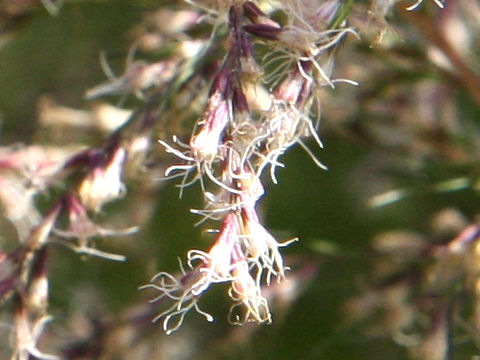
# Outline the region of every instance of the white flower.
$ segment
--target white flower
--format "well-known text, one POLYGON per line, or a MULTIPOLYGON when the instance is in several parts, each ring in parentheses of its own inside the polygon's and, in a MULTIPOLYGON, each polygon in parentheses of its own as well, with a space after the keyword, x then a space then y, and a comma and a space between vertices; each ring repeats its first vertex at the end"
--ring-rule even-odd
POLYGON ((125 191, 125 186, 121 180, 121 174, 123 169, 123 165, 126 158, 126 151, 122 147, 118 147, 111 153, 106 161, 102 158, 97 162, 93 166, 81 184, 79 190, 79 195, 83 204, 90 210, 99 211, 102 205, 107 202, 118 198, 124 195, 125 191))

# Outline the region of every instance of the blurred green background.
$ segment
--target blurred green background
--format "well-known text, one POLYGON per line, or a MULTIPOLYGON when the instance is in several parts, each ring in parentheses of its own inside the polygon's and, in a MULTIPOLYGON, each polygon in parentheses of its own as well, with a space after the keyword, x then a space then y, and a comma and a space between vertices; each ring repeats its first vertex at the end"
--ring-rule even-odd
MULTIPOLYGON (((297 236, 301 240, 282 251, 292 268, 288 275, 298 280, 298 288, 283 305, 278 300, 272 307, 274 324, 266 326, 247 326, 243 329, 230 326, 226 321, 229 304, 222 287, 205 297, 202 308, 216 317, 212 325, 193 312, 188 315, 182 328, 168 338, 162 331, 160 323, 142 327, 137 335, 139 343, 149 338, 148 344, 159 352, 138 351, 137 359, 152 355, 167 359, 392 359, 407 359, 410 349, 397 345, 387 333, 371 335, 367 333, 363 322, 351 322, 347 303, 367 289, 375 271, 376 254, 371 244, 376 235, 384 231, 403 229, 424 234, 430 232, 430 218, 444 208, 457 208, 469 219, 475 218, 478 206, 478 192, 470 188, 441 193, 434 190, 434 184, 458 176, 475 176, 477 168, 470 163, 460 166, 434 158, 418 166, 406 166, 384 147, 352 134, 355 123, 337 124, 328 116, 336 107, 328 105, 319 130, 327 148, 313 150, 329 170, 320 170, 300 148, 294 148, 282 158, 287 168, 278 170, 278 185, 270 184, 260 206, 265 224, 276 236, 279 241, 297 236), (392 204, 376 208, 368 207, 370 197, 389 186, 411 189, 413 195, 392 204), (389 177, 378 168, 390 162, 398 161, 390 167, 395 176, 389 177)), ((99 62, 99 52, 105 52, 112 68, 118 73, 122 73, 130 42, 132 28, 140 22, 144 12, 160 6, 156 1, 74 1, 65 3, 58 16, 51 16, 43 7, 34 7, 18 17, 4 20, 0 56, 0 134, 3 147, 19 142, 44 144, 46 136, 37 123, 37 100, 48 93, 61 105, 75 108, 88 108, 84 95, 86 90, 106 79, 99 62)), ((208 236, 202 235, 202 228, 192 226, 199 219, 188 211, 202 204, 194 186, 179 200, 175 181, 160 182, 150 195, 154 200, 151 214, 139 233, 128 238, 98 243, 98 247, 121 253, 129 258, 124 264, 101 259, 80 257, 64 247, 52 247, 50 273, 50 311, 55 319, 50 326, 52 335, 67 342, 93 334, 91 327, 74 324, 74 316, 112 321, 133 307, 148 302, 149 294, 138 290, 157 270, 178 271, 178 260, 192 247, 206 249, 209 243, 208 236)), ((100 218, 107 220, 117 211, 124 213, 121 223, 128 226, 135 224, 132 214, 141 211, 142 201, 130 202, 135 195, 135 184, 129 184, 130 193, 127 198, 106 207, 100 218)), ((460 88, 456 94, 464 112, 463 121, 478 131, 478 106, 460 88)), ((453 359, 469 359, 479 351, 470 342, 459 339, 453 359)), ((362 127, 370 121, 367 114, 351 109, 362 127)), ((342 96, 342 90, 330 90, 337 99, 342 96)), ((448 83, 439 71, 437 81, 448 83)))

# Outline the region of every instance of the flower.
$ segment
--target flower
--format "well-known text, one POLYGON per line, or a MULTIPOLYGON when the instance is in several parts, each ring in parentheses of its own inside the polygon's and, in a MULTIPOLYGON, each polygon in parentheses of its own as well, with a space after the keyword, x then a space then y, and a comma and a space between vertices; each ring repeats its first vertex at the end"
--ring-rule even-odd
POLYGON ((112 254, 92 248, 90 245, 90 238, 97 236, 111 236, 128 235, 137 231, 138 227, 132 227, 121 230, 114 230, 102 228, 96 224, 88 217, 87 210, 78 197, 71 194, 67 194, 62 199, 62 203, 68 215, 69 225, 67 230, 55 229, 55 234, 65 239, 74 238, 78 239, 78 246, 65 241, 61 242, 78 253, 92 255, 118 261, 124 261, 125 257, 120 255, 112 254))
POLYGON ((297 238, 279 244, 272 235, 266 230, 264 226, 260 224, 258 217, 254 209, 249 206, 244 206, 241 213, 243 226, 242 237, 246 255, 251 262, 257 267, 257 277, 259 282, 263 271, 266 268, 266 283, 269 284, 272 275, 277 277, 278 281, 284 278, 284 270, 287 269, 283 264, 283 259, 278 249, 289 245, 297 240, 297 238))
POLYGON ((175 301, 172 306, 155 317, 151 322, 156 322, 163 317, 163 328, 167 335, 169 335, 180 327, 186 314, 193 308, 199 313, 206 317, 209 322, 213 321, 213 317, 209 314, 204 312, 199 308, 197 303, 200 295, 210 284, 206 281, 207 273, 200 271, 200 266, 192 271, 183 275, 180 280, 165 272, 161 272, 157 274, 151 279, 151 283, 140 287, 140 289, 152 288, 156 290, 160 291, 160 295, 151 300, 150 303, 155 303, 165 297, 175 301))
POLYGON ((82 202, 88 209, 98 212, 103 204, 114 199, 121 197, 125 192, 125 186, 121 180, 121 175, 126 157, 126 151, 123 147, 117 146, 107 151, 101 150, 91 155, 89 163, 90 169, 80 186, 79 191, 79 195, 82 202))
POLYGON ((230 274, 232 266, 232 255, 234 248, 238 241, 238 237, 240 230, 240 226, 238 221, 237 214, 233 212, 228 214, 225 218, 223 226, 214 244, 207 253, 197 250, 190 250, 187 256, 190 265, 195 261, 200 261, 200 271, 205 272, 209 283, 217 283, 231 280, 230 274))
POLYGON ((184 274, 182 278, 178 280, 170 274, 162 272, 158 274, 151 280, 152 284, 145 285, 141 288, 154 288, 162 293, 150 302, 155 302, 165 297, 175 300, 174 305, 154 318, 154 322, 163 317, 163 328, 169 334, 178 329, 183 321, 184 316, 193 308, 206 317, 208 321, 214 320, 210 315, 200 310, 197 304, 198 298, 209 288, 211 284, 231 281, 231 262, 233 249, 236 243, 239 230, 238 220, 235 214, 229 214, 225 219, 224 224, 214 244, 211 248, 208 253, 197 250, 191 250, 188 254, 188 264, 192 269, 192 271, 184 274), (200 262, 197 266, 193 267, 193 262, 200 262), (170 325, 171 319, 174 319, 174 325, 170 325))
POLYGON ((193 156, 198 164, 207 161, 213 160, 217 154, 219 150, 222 135, 231 117, 230 111, 230 107, 226 99, 229 86, 229 77, 225 68, 217 76, 212 87, 206 112, 204 118, 200 124, 201 128, 199 132, 191 138, 190 143, 193 156))
POLYGON ((262 296, 260 287, 250 274, 249 269, 248 262, 240 257, 234 265, 233 267, 232 274, 234 277, 229 293, 230 296, 236 303, 231 307, 230 312, 229 319, 231 323, 238 325, 248 322, 265 323, 271 323, 271 315, 269 309, 267 300, 262 296), (242 316, 236 313, 238 307, 244 307, 245 311, 242 316))

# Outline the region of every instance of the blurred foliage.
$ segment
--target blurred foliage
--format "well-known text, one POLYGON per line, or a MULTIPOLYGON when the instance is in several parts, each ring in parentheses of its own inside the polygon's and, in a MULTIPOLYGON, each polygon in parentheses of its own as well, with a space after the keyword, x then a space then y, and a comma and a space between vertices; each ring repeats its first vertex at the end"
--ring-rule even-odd
MULTIPOLYGON (((90 349, 82 359, 118 359, 118 354, 110 356, 117 339, 140 346, 128 359, 319 359, 405 359, 414 352, 416 336, 428 322, 418 311, 414 323, 405 325, 404 343, 389 333, 389 317, 395 309, 387 308, 385 315, 368 313, 369 306, 355 308, 354 302, 370 292, 381 290, 385 280, 411 271, 413 293, 405 295, 413 303, 426 296, 422 277, 439 258, 420 255, 403 244, 409 233, 421 238, 410 247, 446 245, 469 224, 478 222, 479 116, 478 81, 478 49, 472 49, 467 58, 476 64, 468 75, 437 62, 431 52, 443 45, 428 23, 428 18, 440 19, 442 12, 454 11, 448 7, 442 11, 427 1, 417 13, 406 13, 402 2, 389 17, 382 42, 374 42, 378 32, 361 40, 350 37, 338 51, 335 77, 359 80, 360 87, 340 84, 334 89, 323 89, 320 130, 326 149, 314 151, 329 170, 321 171, 299 147, 292 150, 281 159, 287 168, 278 170, 278 184, 269 184, 266 196, 260 202, 266 225, 280 240, 298 236, 301 240, 283 251, 292 270, 287 275, 299 280, 291 300, 273 304, 273 325, 233 327, 226 322, 226 298, 219 290, 207 296, 202 307, 217 318, 212 325, 193 313, 178 332, 167 338, 158 324, 149 324, 156 310, 148 309, 149 292, 137 290, 160 269, 178 271, 178 260, 190 247, 207 248, 212 237, 204 231, 209 225, 193 226, 198 219, 188 209, 202 206, 196 187, 188 188, 180 201, 175 181, 155 180, 154 186, 142 188, 142 179, 130 182, 128 197, 106 207, 99 216, 100 220, 123 227, 140 224, 142 230, 135 235, 106 242, 97 238, 97 247, 128 255, 128 261, 121 263, 76 254, 62 246, 51 247, 49 311, 54 317, 45 340, 45 347, 84 345, 90 349), (378 248, 379 235, 398 230, 395 247, 407 247, 407 260, 378 248), (380 201, 371 207, 374 196, 392 191, 393 201, 380 201), (91 349, 103 339, 108 346, 102 358, 91 349), (434 222, 446 209, 450 211, 445 219, 434 222), (126 323, 139 324, 128 330, 126 323), (442 229, 451 221, 451 229, 442 229)), ((87 109, 92 106, 83 99, 86 90, 106 80, 98 59, 102 51, 117 74, 122 73, 136 25, 141 24, 144 14, 161 6, 161 1, 65 1, 58 15, 52 16, 41 6, 30 6, 17 14, 5 14, 0 37, 0 104, 1 138, 4 147, 17 142, 46 144, 56 135, 39 124, 39 99, 48 95, 64 106, 87 109)), ((472 359, 478 352, 478 319, 474 320, 478 298, 461 288, 462 279, 437 298, 452 296, 459 306, 451 317, 451 351, 445 359, 472 359)), ((101 134, 61 132, 62 141, 100 141, 101 134)), ((125 104, 132 108, 140 102, 130 97, 125 104)), ((365 18, 358 20, 357 28, 367 27, 365 18)), ((8 328, 2 326, 1 337, 7 338, 8 328)), ((479 45, 480 32, 472 35, 479 45)), ((175 2, 162 2, 174 8, 175 2)), ((419 358, 438 359, 419 354, 419 358)))

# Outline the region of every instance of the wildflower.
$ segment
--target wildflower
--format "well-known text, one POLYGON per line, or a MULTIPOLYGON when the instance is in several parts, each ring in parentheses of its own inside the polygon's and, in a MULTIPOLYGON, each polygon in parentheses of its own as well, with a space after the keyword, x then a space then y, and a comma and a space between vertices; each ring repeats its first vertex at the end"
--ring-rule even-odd
POLYGON ((90 238, 97 236, 112 236, 127 235, 137 231, 137 226, 122 230, 112 230, 103 228, 93 223, 93 221, 88 217, 87 210, 80 200, 75 196, 71 194, 68 194, 63 197, 62 202, 67 213, 69 222, 67 230, 55 229, 55 234, 65 239, 74 238, 78 239, 78 245, 75 245, 68 242, 61 242, 71 248, 76 252, 85 254, 98 256, 112 260, 122 261, 126 259, 124 256, 108 253, 95 249, 90 246, 90 238))
POLYGON ((266 152, 259 171, 260 173, 266 165, 271 164, 271 178, 276 184, 275 169, 279 164, 278 159, 288 148, 296 143, 299 143, 320 168, 327 169, 313 154, 305 145, 302 140, 303 137, 312 136, 321 149, 323 144, 316 132, 315 127, 309 117, 309 104, 311 101, 313 81, 309 76, 304 74, 313 66, 311 62, 300 62, 295 70, 283 81, 279 84, 275 90, 275 98, 272 107, 266 115, 264 127, 264 131, 266 139, 266 152))
MULTIPOLYGON (((179 280, 167 273, 159 273, 152 279, 152 283, 141 288, 154 288, 162 293, 150 302, 154 303, 165 297, 169 298, 175 301, 174 305, 156 317, 153 322, 163 317, 163 328, 169 334, 179 328, 187 312, 194 308, 210 321, 214 320, 211 316, 199 309, 197 303, 199 298, 212 284, 230 282, 231 284, 229 295, 235 302, 231 309, 230 321, 237 324, 247 322, 270 323, 271 317, 266 299, 262 296, 259 282, 260 276, 255 280, 250 273, 249 256, 254 250, 248 244, 244 247, 239 240, 240 228, 236 212, 232 212, 225 217, 224 224, 214 244, 207 253, 199 250, 191 250, 188 254, 188 265, 192 268, 192 272, 187 273, 179 280), (245 307, 245 313, 241 316, 235 313, 239 306, 245 307), (192 262, 199 262, 195 267, 192 262)), ((271 249, 274 259, 270 260, 265 259, 263 266, 269 267, 269 272, 279 276, 283 276, 283 262, 275 247, 276 243, 264 228, 257 224, 259 229, 255 235, 261 236, 255 238, 259 245, 271 249)), ((267 253, 270 251, 262 248, 263 252, 267 253)), ((250 229, 254 229, 255 225, 250 225, 250 229)))
POLYGON ((199 288, 205 291, 209 284, 206 280, 207 273, 201 271, 199 266, 190 272, 184 273, 180 280, 165 272, 161 272, 155 275, 151 280, 151 284, 143 285, 140 289, 152 288, 156 290, 160 291, 160 295, 150 301, 150 303, 155 303, 165 297, 175 302, 172 306, 155 317, 151 322, 155 322, 162 318, 163 329, 168 335, 177 330, 182 325, 185 315, 193 308, 200 314, 206 317, 209 322, 213 321, 213 317, 209 314, 202 311, 198 306, 198 300, 201 293, 197 292, 199 288))
POLYGON ((271 323, 271 315, 269 309, 267 300, 261 295, 261 290, 258 284, 252 277, 249 271, 249 267, 247 261, 240 256, 236 261, 233 267, 232 274, 234 278, 229 293, 230 297, 237 302, 231 307, 229 319, 231 323, 238 325, 248 322, 265 323, 271 323), (244 307, 244 313, 240 315, 236 313, 238 307, 244 307))
POLYGON ((285 2, 284 11, 287 16, 287 23, 283 28, 283 30, 279 37, 280 42, 284 44, 286 51, 290 51, 297 55, 300 61, 308 59, 312 61, 318 56, 324 53, 329 49, 336 45, 347 33, 356 33, 350 28, 328 29, 329 24, 335 16, 340 7, 338 1, 328 1, 323 3, 320 7, 316 4, 307 1, 285 2))
POLYGON ((223 226, 215 242, 208 253, 196 250, 189 251, 188 256, 188 263, 190 264, 194 261, 200 261, 201 267, 201 271, 207 273, 209 281, 214 283, 223 282, 230 280, 231 262, 232 254, 234 247, 238 240, 238 235, 240 231, 240 226, 237 218, 237 214, 233 212, 228 214, 225 218, 223 226))
POLYGON ((229 105, 227 101, 227 93, 229 86, 229 76, 225 68, 217 76, 212 87, 211 93, 209 97, 209 101, 204 119, 200 124, 201 128, 199 132, 190 139, 190 144, 194 158, 199 163, 213 160, 217 154, 219 149, 222 135, 231 117, 229 105))
POLYGON ((82 182, 79 189, 79 195, 82 202, 88 209, 98 212, 103 204, 114 199, 121 197, 125 192, 125 186, 121 181, 121 176, 122 168, 126 158, 126 150, 120 146, 115 146, 111 149, 99 151, 90 155, 89 162, 90 170, 82 182))
POLYGON ((283 259, 278 249, 288 245, 297 240, 296 238, 284 243, 278 243, 272 235, 266 230, 264 226, 260 224, 258 217, 254 209, 249 206, 244 206, 241 213, 243 226, 242 237, 244 244, 245 253, 250 261, 257 267, 257 278, 260 280, 263 270, 266 269, 266 283, 269 284, 272 275, 277 277, 278 281, 284 278, 284 272, 286 268, 283 264, 283 259))
POLYGON ((225 219, 224 224, 218 236, 216 241, 208 253, 197 250, 191 250, 188 254, 188 265, 192 268, 192 272, 186 273, 179 281, 171 275, 163 272, 156 275, 152 280, 156 284, 149 284, 141 288, 153 288, 160 291, 160 295, 150 302, 156 302, 165 296, 176 301, 174 305, 153 319, 154 322, 163 317, 163 328, 169 334, 179 328, 186 313, 193 308, 206 317, 208 321, 213 321, 212 317, 199 309, 197 303, 199 297, 213 284, 231 281, 230 273, 232 268, 231 266, 232 252, 238 236, 239 230, 238 220, 235 214, 231 213, 225 219), (200 263, 194 267, 192 264, 197 261, 200 263), (174 319, 174 325, 170 325, 171 319, 174 319))

